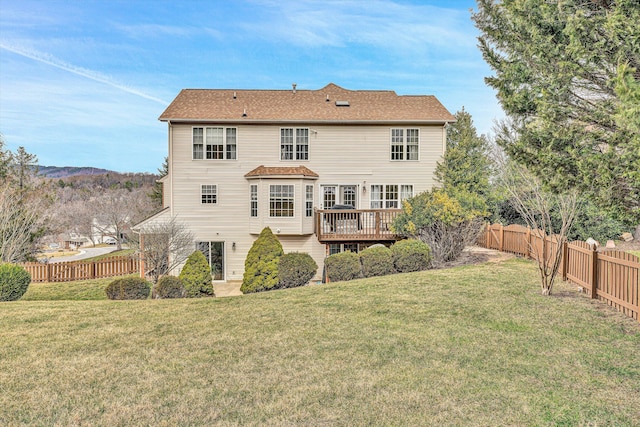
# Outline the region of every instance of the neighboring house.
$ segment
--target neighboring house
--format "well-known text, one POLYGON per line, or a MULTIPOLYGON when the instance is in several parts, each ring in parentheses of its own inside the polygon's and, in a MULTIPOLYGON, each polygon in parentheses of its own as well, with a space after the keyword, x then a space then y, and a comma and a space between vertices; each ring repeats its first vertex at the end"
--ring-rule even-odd
POLYGON ((168 124, 168 151, 169 173, 162 180, 164 210, 133 228, 144 233, 144 225, 174 217, 188 225, 195 238, 194 247, 203 251, 216 272, 216 280, 242 280, 246 254, 263 228, 269 226, 282 244, 285 252, 308 252, 318 264, 320 277, 325 255, 345 250, 357 251, 370 244, 397 240, 388 226, 401 207, 402 200, 433 187, 436 164, 443 156, 446 144, 446 125, 456 120, 434 96, 399 96, 393 91, 352 91, 330 84, 318 90, 264 90, 219 90, 183 89, 159 118, 168 124), (350 205, 356 210, 332 209, 334 205, 350 205))

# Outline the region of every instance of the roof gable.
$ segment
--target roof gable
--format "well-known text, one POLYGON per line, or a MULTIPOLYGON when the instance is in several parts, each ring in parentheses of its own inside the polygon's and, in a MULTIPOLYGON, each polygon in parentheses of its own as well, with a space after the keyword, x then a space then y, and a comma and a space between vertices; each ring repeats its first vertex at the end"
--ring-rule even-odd
POLYGON ((399 96, 393 91, 375 91, 349 90, 331 83, 318 90, 244 90, 222 89, 183 89, 162 114, 159 119, 163 121, 216 121, 253 122, 383 122, 433 122, 440 123, 456 120, 435 97, 430 95, 410 96, 399 96))

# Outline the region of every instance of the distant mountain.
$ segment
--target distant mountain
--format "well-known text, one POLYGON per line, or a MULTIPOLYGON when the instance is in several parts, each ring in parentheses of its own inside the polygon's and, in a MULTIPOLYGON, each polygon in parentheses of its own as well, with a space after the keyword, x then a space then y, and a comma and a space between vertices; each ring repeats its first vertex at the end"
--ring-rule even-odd
POLYGON ((92 167, 73 167, 65 166, 67 167, 47 166, 38 166, 38 175, 42 177, 51 178, 64 178, 82 175, 94 175, 117 174, 118 172, 92 167))

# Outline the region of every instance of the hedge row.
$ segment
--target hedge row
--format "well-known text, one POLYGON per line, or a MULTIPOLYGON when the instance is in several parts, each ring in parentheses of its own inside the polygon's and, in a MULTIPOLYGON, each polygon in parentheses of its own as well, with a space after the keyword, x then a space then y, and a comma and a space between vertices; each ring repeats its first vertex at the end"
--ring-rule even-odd
POLYGON ((389 248, 379 245, 375 245, 362 251, 359 255, 348 251, 332 255, 325 259, 325 272, 328 279, 332 281, 342 281, 351 280, 362 277, 372 277, 400 273, 427 270, 431 265, 431 251, 428 245, 418 240, 404 240, 396 243, 389 248))

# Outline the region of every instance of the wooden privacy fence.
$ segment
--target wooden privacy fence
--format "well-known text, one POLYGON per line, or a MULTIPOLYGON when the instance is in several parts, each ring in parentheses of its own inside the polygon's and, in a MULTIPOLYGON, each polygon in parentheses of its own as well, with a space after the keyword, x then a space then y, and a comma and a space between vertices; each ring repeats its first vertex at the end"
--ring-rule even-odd
POLYGON ((640 271, 640 259, 636 256, 627 252, 615 251, 598 252, 596 248, 582 241, 576 241, 559 245, 557 236, 546 236, 542 230, 534 230, 518 225, 503 226, 499 224, 493 224, 485 227, 478 240, 478 244, 483 247, 512 253, 529 258, 535 259, 535 254, 541 252, 542 238, 548 241, 547 249, 554 252, 562 249, 562 259, 559 272, 564 280, 568 280, 583 288, 594 299, 598 299, 617 309, 628 316, 640 321, 640 287, 639 283, 640 271))
POLYGON ((139 271, 139 261, 137 257, 109 257, 97 261, 85 262, 81 261, 54 263, 42 264, 44 263, 27 263, 19 264, 23 267, 31 274, 32 282, 62 282, 119 276, 136 273, 139 271))

